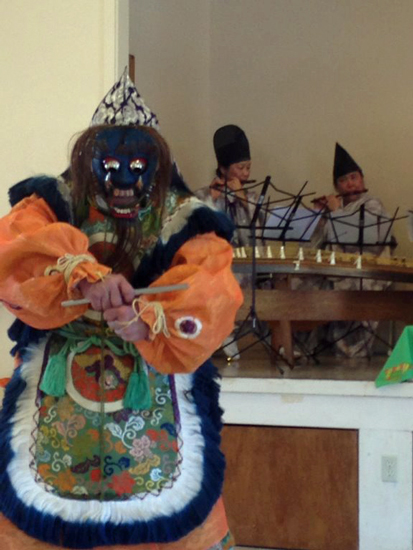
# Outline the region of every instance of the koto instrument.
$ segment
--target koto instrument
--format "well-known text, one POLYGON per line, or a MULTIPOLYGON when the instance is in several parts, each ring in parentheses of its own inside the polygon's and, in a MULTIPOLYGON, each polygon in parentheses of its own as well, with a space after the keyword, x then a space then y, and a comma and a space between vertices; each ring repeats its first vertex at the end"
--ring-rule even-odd
POLYGON ((396 282, 413 283, 413 260, 395 257, 384 258, 367 253, 361 255, 306 248, 291 242, 284 245, 234 248, 233 269, 235 273, 250 274, 254 271, 259 274, 289 275, 275 280, 275 289, 254 289, 254 303, 252 299, 252 289, 246 289, 244 304, 239 310, 237 318, 241 322, 248 313, 251 303, 253 304, 259 319, 268 323, 271 328, 271 346, 277 350, 281 344, 285 351, 285 356, 291 367, 294 363, 293 344, 293 324, 296 328, 298 323, 322 323, 333 321, 393 320, 413 324, 413 312, 411 306, 413 295, 413 290, 397 290, 391 287, 385 291, 365 290, 361 283, 359 290, 295 290, 290 287, 291 278, 297 276, 358 277, 362 284, 362 279, 375 279, 396 282))
POLYGON ((349 277, 377 279, 399 282, 413 282, 413 260, 399 257, 380 257, 369 253, 357 254, 307 248, 301 246, 297 243, 286 243, 286 245, 257 246, 254 250, 250 247, 235 248, 233 255, 233 271, 237 273, 251 273, 253 260, 255 263, 256 273, 280 273, 300 275, 322 275, 334 277, 349 277))

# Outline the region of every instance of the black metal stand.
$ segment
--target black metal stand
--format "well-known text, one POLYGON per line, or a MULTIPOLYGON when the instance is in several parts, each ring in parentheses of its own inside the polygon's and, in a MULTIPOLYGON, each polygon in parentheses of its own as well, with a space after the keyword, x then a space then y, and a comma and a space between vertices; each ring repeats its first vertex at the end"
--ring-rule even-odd
MULTIPOLYGON (((255 252, 256 242, 256 229, 255 224, 251 226, 252 238, 252 245, 253 249, 252 258, 251 283, 251 303, 249 311, 247 315, 239 327, 235 332, 234 337, 234 341, 239 341, 251 333, 256 339, 256 341, 239 350, 239 354, 249 349, 258 343, 261 343, 269 354, 276 359, 280 359, 288 365, 292 366, 289 361, 280 354, 267 340, 272 336, 270 331, 259 318, 256 309, 256 256, 255 252)), ((285 373, 278 363, 276 366, 281 374, 285 373)))
MULTIPOLYGON (((251 233, 252 260, 251 279, 251 303, 249 311, 247 315, 235 332, 232 342, 225 344, 227 345, 236 341, 238 342, 245 337, 250 334, 255 337, 255 341, 239 350, 239 354, 254 346, 258 343, 262 344, 271 357, 278 359, 286 363, 287 365, 292 366, 287 359, 282 356, 277 350, 275 350, 268 340, 271 336, 271 332, 259 318, 256 309, 256 280, 257 276, 256 263, 257 224, 261 208, 271 180, 270 176, 267 176, 262 187, 259 198, 256 204, 249 228, 251 233)), ((277 368, 282 375, 284 372, 280 365, 276 364, 277 368)))
MULTIPOLYGON (((357 225, 345 221, 347 214, 334 219, 329 211, 323 215, 329 220, 334 237, 334 241, 326 242, 327 245, 336 245, 343 248, 350 247, 357 248, 360 255, 367 249, 374 246, 388 247, 392 248, 396 246, 394 239, 390 238, 392 228, 395 221, 405 218, 406 216, 396 217, 400 208, 397 208, 392 218, 383 218, 378 215, 375 223, 368 225, 366 223, 366 213, 371 214, 363 203, 358 210, 359 216, 357 225), (336 226, 341 225, 352 227, 358 230, 356 241, 352 243, 344 242, 340 242, 339 234, 336 226), (365 230, 369 227, 377 227, 377 241, 372 243, 365 243, 365 230), (383 240, 380 240, 380 229, 383 224, 389 225, 383 240)), ((343 334, 332 340, 326 340, 317 345, 314 350, 306 352, 307 357, 317 362, 317 356, 348 336, 358 331, 366 332, 378 340, 391 349, 391 345, 375 333, 377 332, 369 326, 365 326, 360 322, 352 322, 343 334)), ((370 359, 372 354, 365 340, 364 345, 367 357, 370 359)), ((360 278, 359 288, 363 291, 363 278, 360 278)))

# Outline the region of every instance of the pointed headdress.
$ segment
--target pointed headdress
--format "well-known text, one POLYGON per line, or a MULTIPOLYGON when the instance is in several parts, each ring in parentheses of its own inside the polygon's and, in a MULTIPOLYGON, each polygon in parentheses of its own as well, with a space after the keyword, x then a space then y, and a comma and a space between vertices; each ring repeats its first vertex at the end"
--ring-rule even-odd
POLYGON ((343 176, 349 173, 358 171, 363 175, 362 169, 360 167, 345 149, 338 143, 336 143, 335 152, 333 172, 333 179, 336 184, 338 178, 343 176))
POLYGON ((130 78, 126 67, 120 78, 112 87, 99 104, 91 120, 90 126, 94 126, 102 124, 119 125, 125 125, 134 124, 138 125, 149 126, 159 131, 159 123, 157 117, 145 103, 132 80, 130 78))
MULTIPOLYGON (((156 115, 146 104, 129 75, 127 66, 119 80, 115 83, 102 100, 95 111, 90 124, 91 127, 103 124, 114 125, 138 125, 151 127, 160 132, 160 128, 158 119, 156 115)), ((171 185, 188 191, 187 187, 175 159, 172 158, 172 178, 171 185)))

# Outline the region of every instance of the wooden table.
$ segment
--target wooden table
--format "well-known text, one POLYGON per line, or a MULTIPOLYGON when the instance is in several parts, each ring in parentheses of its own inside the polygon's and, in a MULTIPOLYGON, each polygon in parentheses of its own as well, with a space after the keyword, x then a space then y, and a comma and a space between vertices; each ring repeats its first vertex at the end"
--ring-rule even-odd
MULTIPOLYGON (((289 288, 291 276, 318 276, 322 275, 340 277, 371 278, 396 282, 413 283, 413 273, 408 270, 390 272, 367 269, 359 270, 346 268, 322 266, 318 268, 304 268, 298 271, 291 265, 256 264, 256 273, 282 274, 287 277, 277 283, 276 289, 272 290, 255 289, 255 310, 258 318, 270 324, 272 331, 272 346, 276 349, 283 344, 286 358, 292 366, 294 362, 293 351, 292 323, 300 322, 301 327, 303 322, 317 324, 333 321, 343 321, 384 320, 401 321, 407 324, 413 324, 413 290, 396 290, 392 289, 383 291, 361 290, 293 290, 289 288)), ((252 298, 252 290, 245 290, 244 295, 244 303, 237 315, 238 322, 244 320, 251 308, 252 298)), ((251 263, 238 263, 233 265, 235 273, 251 273, 251 263)))

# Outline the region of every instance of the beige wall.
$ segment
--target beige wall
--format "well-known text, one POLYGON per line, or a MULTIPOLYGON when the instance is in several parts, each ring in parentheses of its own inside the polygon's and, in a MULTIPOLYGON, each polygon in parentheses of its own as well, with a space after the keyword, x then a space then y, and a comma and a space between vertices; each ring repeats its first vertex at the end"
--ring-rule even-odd
POLYGON ((176 159, 187 181, 194 187, 200 187, 209 176, 211 168, 210 155, 206 154, 210 145, 210 139, 212 128, 210 124, 209 89, 210 83, 209 66, 210 46, 210 1, 204 0, 130 0, 130 48, 136 59, 136 85, 147 104, 158 116, 162 133, 170 144, 176 159))
MULTIPOLYGON (((10 185, 24 178, 40 173, 58 174, 66 168, 68 156, 68 143, 72 135, 88 126, 95 108, 127 62, 128 40, 128 0, 29 0, 15 0, 2 3, 2 15, 0 19, 0 69, 2 80, 0 88, 1 128, 0 167, 1 165, 0 215, 8 210, 7 191, 10 185)), ((11 346, 5 334, 11 318, 2 308, 0 314, 0 349, 3 359, 0 364, 0 377, 9 374, 12 365, 7 353, 11 346)))
MULTIPOLYGON (((331 190, 331 175, 335 141, 339 141, 364 169, 367 185, 372 194, 379 195, 392 214, 397 205, 404 212, 413 206, 411 183, 413 176, 413 39, 413 2, 407 0, 131 0, 131 49, 137 58, 137 83, 149 105, 158 112, 162 128, 174 151, 188 183, 195 189, 209 182, 215 163, 211 142, 213 131, 222 124, 237 123, 245 129, 250 140, 254 163, 252 176, 260 180, 269 174, 279 187, 297 191, 307 179, 312 191, 323 194, 331 190)), ((407 240, 406 221, 399 221, 395 232, 400 242, 399 253, 413 257, 412 244, 407 240)))

